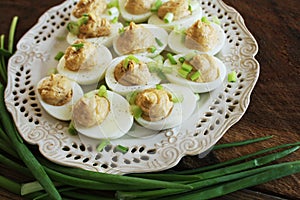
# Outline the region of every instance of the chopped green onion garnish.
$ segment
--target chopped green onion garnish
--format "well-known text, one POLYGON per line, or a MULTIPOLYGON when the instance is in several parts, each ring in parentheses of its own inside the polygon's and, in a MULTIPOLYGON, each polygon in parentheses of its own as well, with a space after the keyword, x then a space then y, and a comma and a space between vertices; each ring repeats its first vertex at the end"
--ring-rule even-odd
POLYGON ((170 12, 168 12, 164 17, 163 19, 165 23, 171 23, 172 22, 174 18, 174 14, 170 12))
POLYGON ((184 63, 185 59, 184 57, 181 57, 178 59, 180 63, 184 63))
POLYGON ((205 16, 201 18, 201 21, 205 23, 210 24, 210 22, 206 16, 205 16))
POLYGON ((163 86, 159 84, 157 84, 156 87, 156 89, 161 90, 163 90, 163 86))
POLYGON ((72 44, 71 46, 75 48, 76 50, 77 51, 85 46, 84 45, 83 43, 79 43, 77 44, 72 44))
POLYGON ((157 50, 155 46, 152 46, 147 49, 149 53, 153 53, 157 50))
POLYGON ((197 2, 195 1, 191 1, 188 7, 188 10, 192 12, 197 9, 198 5, 199 6, 197 2))
POLYGON ((106 85, 101 85, 98 91, 97 95, 100 97, 106 97, 107 99, 107 90, 105 86, 106 85))
POLYGON ((212 21, 214 23, 218 25, 220 25, 221 24, 219 18, 217 16, 213 16, 212 21))
POLYGON ((185 62, 183 63, 181 68, 186 71, 189 72, 191 72, 193 68, 194 67, 190 65, 185 62))
POLYGON ((186 79, 189 73, 189 72, 181 68, 178 70, 178 74, 182 77, 186 79))
POLYGON ((162 5, 162 1, 160 0, 156 0, 156 2, 152 5, 151 10, 151 12, 155 12, 158 11, 159 7, 162 5))
POLYGON ((112 7, 108 9, 108 14, 111 16, 118 16, 119 15, 119 11, 117 7, 112 7))
POLYGON ((162 47, 164 44, 156 37, 155 36, 155 40, 158 45, 158 46, 162 47))
POLYGON ((177 63, 175 59, 171 53, 167 53, 167 56, 169 60, 172 65, 176 65, 177 63))
POLYGON ((101 152, 110 142, 109 140, 102 140, 100 144, 98 145, 96 150, 97 152, 101 152))
POLYGON ((119 5, 119 1, 117 0, 111 0, 107 5, 108 8, 117 7, 118 9, 119 5))
POLYGON ((121 29, 120 27, 118 31, 120 35, 122 35, 125 31, 124 27, 121 27, 121 29))
POLYGON ((111 21, 112 24, 114 24, 118 22, 118 17, 114 17, 111 21))
POLYGON ((136 118, 137 119, 141 117, 143 112, 141 108, 139 106, 135 105, 131 105, 131 111, 135 119, 136 118))
POLYGON ((237 80, 237 73, 234 71, 233 71, 229 73, 228 76, 228 82, 236 82, 237 80))
POLYGON ((128 147, 125 147, 121 145, 117 145, 116 148, 116 150, 122 152, 122 153, 126 153, 129 149, 128 147))
POLYGON ((77 135, 78 133, 74 126, 73 122, 71 121, 68 128, 68 132, 72 135, 77 135))
POLYGON ((54 58, 54 59, 58 61, 64 56, 64 52, 60 51, 59 51, 54 58))
POLYGON ((135 63, 139 63, 140 62, 138 58, 133 55, 129 55, 126 57, 130 60, 134 61, 135 63))
POLYGON ((202 74, 198 71, 197 71, 191 75, 190 79, 193 81, 197 80, 201 75, 202 74))
POLYGON ((129 93, 126 97, 126 98, 128 101, 130 105, 134 105, 135 104, 136 96, 137 96, 139 92, 137 91, 133 91, 135 92, 129 93))
POLYGON ((78 26, 80 26, 87 23, 89 19, 89 15, 87 14, 85 15, 83 15, 83 16, 79 18, 77 22, 78 26))
POLYGON ((67 26, 67 30, 71 33, 75 35, 78 35, 79 33, 79 28, 80 26, 75 22, 69 22, 67 26))

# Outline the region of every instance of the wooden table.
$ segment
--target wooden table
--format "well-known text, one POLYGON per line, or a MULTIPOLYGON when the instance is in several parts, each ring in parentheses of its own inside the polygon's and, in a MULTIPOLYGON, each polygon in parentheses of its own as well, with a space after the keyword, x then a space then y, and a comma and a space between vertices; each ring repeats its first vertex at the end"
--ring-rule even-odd
MULTIPOLYGON (((299 18, 300 8, 300 4, 299 0, 287 0, 283 1, 263 0, 223 0, 229 5, 234 7, 243 17, 247 26, 256 39, 259 45, 259 51, 256 57, 261 66, 260 77, 251 97, 251 103, 246 113, 240 121, 230 129, 218 143, 222 143, 242 140, 269 135, 275 135, 272 140, 251 145, 212 152, 206 158, 201 160, 196 156, 184 157, 176 168, 189 168, 198 166, 200 162, 210 162, 223 161, 268 147, 285 143, 300 141, 300 103, 300 22, 299 18)), ((0 0, 0 32, 8 35, 10 21, 14 15, 20 16, 15 40, 19 40, 23 34, 35 24, 39 16, 49 8, 63 1, 61 0, 42 1, 24 0, 0 0)), ((300 199, 300 175, 297 174, 244 190, 227 195, 219 199, 300 199)), ((1 174, 4 174, 20 182, 25 181, 23 177, 18 175, 1 165, 1 174)), ((22 199, 22 198, 0 189, 0 199, 22 199)), ((300 160, 300 153, 298 152, 277 161, 280 162, 300 160)))

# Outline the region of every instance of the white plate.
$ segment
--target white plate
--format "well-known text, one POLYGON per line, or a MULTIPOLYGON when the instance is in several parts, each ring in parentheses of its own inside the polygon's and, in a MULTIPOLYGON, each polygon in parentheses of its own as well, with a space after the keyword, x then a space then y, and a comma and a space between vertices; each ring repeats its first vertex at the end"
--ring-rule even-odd
MULTIPOLYGON (((37 83, 41 78, 46 76, 48 70, 57 64, 54 58, 58 51, 64 51, 68 45, 66 41, 62 43, 61 38, 67 35, 66 26, 69 16, 74 4, 73 0, 69 0, 49 10, 41 16, 37 24, 29 30, 18 43, 16 52, 9 62, 8 69, 8 86, 5 92, 5 99, 8 110, 11 112, 16 125, 22 137, 29 143, 38 145, 40 151, 45 157, 54 162, 65 165, 83 168, 89 170, 117 174, 156 171, 164 170, 175 166, 183 156, 200 154, 212 147, 225 133, 233 124, 237 123, 245 112, 250 102, 250 95, 259 76, 259 64, 254 57, 259 49, 255 40, 246 27, 242 18, 237 11, 227 5, 220 0, 201 1, 203 12, 208 16, 218 16, 227 38, 225 46, 217 56, 225 63, 228 72, 235 70, 237 74, 237 81, 229 84, 226 77, 221 86, 209 93, 202 94, 193 116, 179 127, 157 133, 152 131, 144 134, 140 137, 127 135, 114 141, 101 152, 97 152, 96 147, 101 142, 81 135, 73 136, 68 133, 68 123, 56 120, 45 112, 38 101, 35 91, 37 83), (115 146, 120 145, 129 147, 129 151, 124 154, 115 150, 115 146)), ((90 90, 96 88, 84 88, 90 90)))

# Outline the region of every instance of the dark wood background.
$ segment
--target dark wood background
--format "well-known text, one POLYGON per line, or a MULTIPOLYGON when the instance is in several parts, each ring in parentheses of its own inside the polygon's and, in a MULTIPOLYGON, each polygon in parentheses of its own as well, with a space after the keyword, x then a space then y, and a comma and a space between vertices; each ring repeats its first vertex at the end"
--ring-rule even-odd
MULTIPOLYGON (((256 39, 259 45, 259 51, 256 57, 260 64, 261 68, 259 80, 251 96, 251 100, 250 105, 246 113, 240 121, 230 129, 218 143, 222 143, 236 141, 270 135, 275 135, 272 140, 242 147, 233 148, 222 151, 215 151, 211 153, 204 159, 200 159, 195 156, 184 157, 176 168, 189 168, 198 166, 202 163, 207 163, 221 161, 236 157, 268 147, 285 143, 289 143, 300 141, 300 51, 300 0, 224 0, 224 2, 233 7, 242 15, 248 28, 256 39)), ((16 41, 37 22, 38 17, 49 8, 62 2, 62 0, 36 1, 31 0, 0 0, 0 34, 8 35, 10 22, 13 16, 19 16, 19 21, 16 34, 16 41)), ((300 174, 297 174, 254 187, 227 195, 218 199, 300 199, 300 174)), ((25 182, 24 177, 18 175, 1 165, 1 173, 20 182, 25 182)), ((0 189, 0 199, 22 199, 22 198, 0 189)), ((278 161, 280 162, 300 160, 300 151, 278 161)))

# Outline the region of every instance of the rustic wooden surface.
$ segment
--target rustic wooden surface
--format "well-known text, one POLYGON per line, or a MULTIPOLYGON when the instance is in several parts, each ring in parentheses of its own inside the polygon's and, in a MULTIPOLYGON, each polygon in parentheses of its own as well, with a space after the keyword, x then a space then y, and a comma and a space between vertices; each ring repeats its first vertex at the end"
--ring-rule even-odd
MULTIPOLYGON (((259 51, 256 57, 260 64, 261 68, 259 80, 251 96, 251 103, 246 113, 240 121, 230 129, 218 143, 222 143, 236 141, 269 135, 275 135, 272 140, 251 145, 212 152, 204 159, 200 159, 196 156, 184 157, 176 168, 190 168, 198 166, 202 163, 207 163, 221 161, 240 156, 261 149, 285 143, 300 141, 300 104, 300 22, 299 18, 300 8, 300 4, 299 0, 280 0, 276 1, 272 0, 224 0, 224 2, 236 9, 243 17, 247 26, 256 39, 259 45, 259 51)), ((0 34, 8 34, 10 22, 13 16, 19 16, 19 21, 15 40, 19 40, 23 34, 35 24, 39 16, 49 8, 62 2, 62 0, 39 1, 29 0, 0 0, 0 34)), ((300 175, 297 174, 244 190, 236 192, 217 199, 300 199, 300 175)), ((1 173, 20 182, 27 181, 23 177, 16 174, 12 171, 0 165, 1 173)), ((4 190, 0 189, 0 199, 23 199, 20 197, 12 194, 4 190)), ((294 154, 278 161, 280 162, 300 160, 300 152, 294 154)))

